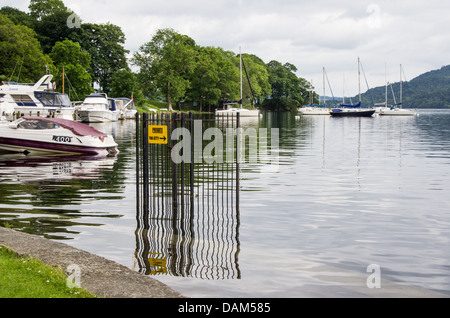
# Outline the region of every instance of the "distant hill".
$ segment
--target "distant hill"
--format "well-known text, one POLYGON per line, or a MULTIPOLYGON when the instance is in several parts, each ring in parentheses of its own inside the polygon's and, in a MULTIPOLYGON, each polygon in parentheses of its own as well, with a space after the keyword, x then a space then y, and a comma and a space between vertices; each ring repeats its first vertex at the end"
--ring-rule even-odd
MULTIPOLYGON (((450 108, 450 65, 447 65, 438 70, 434 70, 423 74, 407 82, 402 82, 403 94, 403 108, 450 108)), ((385 101, 385 86, 373 88, 362 94, 363 105, 371 105, 374 103, 381 103, 385 101)), ((392 89, 388 85, 388 103, 393 104, 394 102, 392 94, 393 89, 395 95, 396 101, 399 102, 400 92, 400 82, 392 83, 392 89)), ((356 96, 354 100, 358 100, 356 96)))

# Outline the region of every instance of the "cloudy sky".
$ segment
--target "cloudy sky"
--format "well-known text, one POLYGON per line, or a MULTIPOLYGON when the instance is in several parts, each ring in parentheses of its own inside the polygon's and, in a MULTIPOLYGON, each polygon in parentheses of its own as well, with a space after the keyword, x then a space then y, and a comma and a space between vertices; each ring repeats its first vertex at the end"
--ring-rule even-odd
MULTIPOLYGON (((330 85, 335 96, 355 96, 358 92, 358 56, 361 60, 363 70, 361 84, 362 91, 374 87, 384 85, 386 75, 389 82, 400 81, 400 64, 402 64, 407 81, 425 72, 450 64, 450 57, 446 57, 450 50, 450 2, 439 0, 417 1, 378 0, 360 1, 349 0, 337 1, 327 0, 309 1, 287 0, 189 0, 63 0, 65 5, 80 15, 83 22, 100 23, 111 23, 121 27, 126 36, 126 49, 135 53, 143 43, 149 42, 156 30, 162 28, 171 28, 194 39, 198 45, 219 47, 238 53, 241 46, 243 53, 255 54, 266 62, 273 60, 292 63, 298 68, 298 75, 311 81, 320 95, 323 91, 322 69, 325 68, 330 86, 326 83, 326 94, 331 96, 330 85)), ((28 12, 29 0, 1 0, 1 6, 11 6, 28 12)))

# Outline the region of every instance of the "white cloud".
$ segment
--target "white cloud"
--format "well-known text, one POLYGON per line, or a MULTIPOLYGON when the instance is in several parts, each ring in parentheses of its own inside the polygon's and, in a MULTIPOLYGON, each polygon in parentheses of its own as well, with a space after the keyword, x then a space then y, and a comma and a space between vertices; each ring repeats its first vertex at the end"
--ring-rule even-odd
MULTIPOLYGON (((386 64, 389 81, 397 81, 399 64, 403 65, 409 80, 422 73, 450 63, 446 55, 450 47, 450 36, 446 22, 450 12, 450 4, 436 0, 422 1, 352 1, 348 0, 338 1, 325 0, 313 1, 283 0, 218 0, 214 1, 198 0, 187 1, 173 0, 153 0, 149 1, 135 0, 63 0, 66 6, 79 13, 84 22, 101 23, 109 22, 120 26, 126 35, 126 48, 133 52, 150 39, 157 29, 170 27, 193 38, 199 44, 205 46, 218 46, 237 53, 240 45, 244 52, 257 55, 265 61, 275 60, 292 63, 300 70, 298 75, 313 81, 318 92, 322 92, 322 67, 326 68, 335 95, 342 95, 344 77, 350 95, 357 95, 357 57, 361 59, 370 87, 384 85, 386 64)), ((3 6, 9 5, 27 11, 29 0, 3 0, 3 6)))

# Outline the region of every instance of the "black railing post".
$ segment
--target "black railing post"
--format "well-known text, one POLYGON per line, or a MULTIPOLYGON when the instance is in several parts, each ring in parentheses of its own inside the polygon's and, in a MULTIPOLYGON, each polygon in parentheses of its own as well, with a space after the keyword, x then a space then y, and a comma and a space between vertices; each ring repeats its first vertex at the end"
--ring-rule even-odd
POLYGON ((149 207, 149 155, 148 132, 148 114, 144 112, 143 117, 143 129, 142 142, 143 174, 143 205, 144 213, 148 213, 149 207))

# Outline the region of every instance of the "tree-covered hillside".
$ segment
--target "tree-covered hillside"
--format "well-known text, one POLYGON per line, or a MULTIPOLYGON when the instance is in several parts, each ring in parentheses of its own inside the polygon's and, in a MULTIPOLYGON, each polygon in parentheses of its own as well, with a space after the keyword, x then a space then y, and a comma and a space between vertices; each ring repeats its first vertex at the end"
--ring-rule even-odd
MULTIPOLYGON (((450 65, 447 65, 438 70, 434 70, 423 74, 409 81, 402 82, 403 100, 403 108, 450 108, 450 65)), ((385 101, 386 91, 385 86, 375 88, 371 89, 362 95, 363 104, 367 105, 371 105, 374 103, 381 103, 385 101)), ((393 83, 388 85, 388 104, 394 104, 393 91, 395 95, 395 100, 398 104, 400 100, 400 82, 393 83)))

